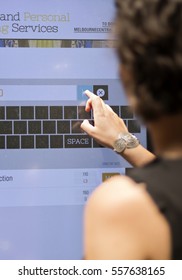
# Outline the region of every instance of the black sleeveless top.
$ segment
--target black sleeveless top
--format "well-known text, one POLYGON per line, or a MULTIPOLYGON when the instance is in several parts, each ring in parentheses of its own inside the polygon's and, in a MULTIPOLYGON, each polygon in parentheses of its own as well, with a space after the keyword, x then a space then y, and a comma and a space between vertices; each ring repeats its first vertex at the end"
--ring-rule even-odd
POLYGON ((166 218, 170 226, 172 235, 172 259, 178 260, 182 260, 182 159, 174 160, 166 160, 158 158, 149 164, 141 168, 136 168, 132 170, 129 175, 135 182, 140 183, 142 182, 146 184, 148 192, 163 214, 166 218))

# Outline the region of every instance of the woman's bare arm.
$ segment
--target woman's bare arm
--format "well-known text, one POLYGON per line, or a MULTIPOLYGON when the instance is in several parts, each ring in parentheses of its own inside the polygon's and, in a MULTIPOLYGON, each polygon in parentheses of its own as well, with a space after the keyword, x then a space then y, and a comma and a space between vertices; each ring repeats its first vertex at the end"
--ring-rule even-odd
POLYGON ((133 166, 136 167, 141 167, 155 159, 155 155, 150 152, 141 145, 138 146, 138 147, 131 149, 125 149, 125 151, 120 155, 124 158, 133 166))

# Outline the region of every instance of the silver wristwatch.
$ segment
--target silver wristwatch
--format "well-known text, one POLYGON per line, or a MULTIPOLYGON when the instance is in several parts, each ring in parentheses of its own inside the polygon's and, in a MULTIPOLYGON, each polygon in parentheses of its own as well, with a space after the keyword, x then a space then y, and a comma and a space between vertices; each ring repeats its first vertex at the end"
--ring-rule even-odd
POLYGON ((139 141, 136 137, 136 136, 128 132, 124 133, 120 133, 117 140, 114 142, 113 147, 115 152, 120 153, 122 153, 127 147, 127 149, 131 149, 137 147, 139 145, 139 141))

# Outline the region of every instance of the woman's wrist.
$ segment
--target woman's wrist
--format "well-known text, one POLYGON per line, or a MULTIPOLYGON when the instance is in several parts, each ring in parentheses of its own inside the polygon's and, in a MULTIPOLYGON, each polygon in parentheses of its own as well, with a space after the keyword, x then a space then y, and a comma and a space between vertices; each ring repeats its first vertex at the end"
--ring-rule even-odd
POLYGON ((141 167, 150 162, 156 158, 155 155, 150 152, 140 144, 135 148, 131 149, 127 149, 127 148, 121 153, 120 154, 125 160, 129 162, 132 166, 137 167, 141 167))

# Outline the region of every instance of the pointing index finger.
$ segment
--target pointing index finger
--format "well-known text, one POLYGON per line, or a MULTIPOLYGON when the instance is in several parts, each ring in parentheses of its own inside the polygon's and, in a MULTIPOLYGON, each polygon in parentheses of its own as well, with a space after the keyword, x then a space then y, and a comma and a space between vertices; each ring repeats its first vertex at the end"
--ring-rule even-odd
POLYGON ((102 99, 93 93, 88 90, 87 89, 84 93, 86 94, 89 99, 87 103, 86 109, 88 109, 88 110, 92 107, 94 114, 94 118, 96 113, 98 115, 102 114, 103 110, 104 103, 102 99))
POLYGON ((95 94, 88 90, 85 90, 84 93, 86 94, 88 98, 92 98, 95 97, 95 94))

